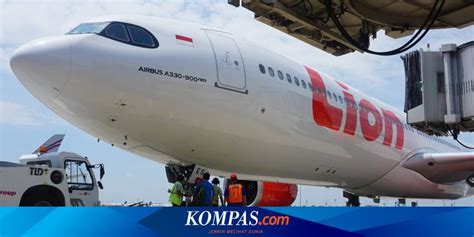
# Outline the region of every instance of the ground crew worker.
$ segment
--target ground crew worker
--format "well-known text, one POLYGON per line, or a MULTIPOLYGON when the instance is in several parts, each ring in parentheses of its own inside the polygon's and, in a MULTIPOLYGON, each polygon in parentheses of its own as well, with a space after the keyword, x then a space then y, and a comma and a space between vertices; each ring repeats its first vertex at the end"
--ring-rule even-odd
POLYGON ((230 177, 230 183, 228 187, 226 188, 224 196, 225 196, 225 200, 227 204, 227 206, 246 206, 246 191, 242 184, 237 183, 237 175, 235 174, 231 174, 230 177))
POLYGON ((204 200, 204 192, 201 192, 202 187, 203 189, 201 182, 202 184, 202 179, 199 177, 198 176, 195 180, 193 194, 191 205, 192 206, 203 206, 204 200))
POLYGON ((221 187, 219 186, 220 182, 218 178, 214 178, 212 181, 213 186, 214 190, 212 201, 212 206, 218 207, 219 205, 219 199, 221 204, 223 206, 224 206, 223 193, 221 187))
POLYGON ((171 194, 170 195, 169 200, 171 203, 173 207, 178 207, 182 205, 182 202, 184 194, 183 181, 184 183, 184 177, 183 175, 179 175, 177 178, 177 180, 174 184, 172 188, 167 191, 171 194))
MULTIPOLYGON (((187 193, 185 192, 186 195, 184 195, 184 205, 182 206, 190 206, 192 202, 192 198, 193 194, 191 190, 191 192, 188 191, 187 193)), ((187 189, 185 188, 189 188, 189 186, 184 188, 186 189, 185 190, 187 189)))
POLYGON ((206 172, 206 173, 203 174, 203 179, 201 183, 202 187, 200 191, 200 192, 204 192, 204 199, 203 206, 211 206, 212 204, 212 199, 214 191, 213 185, 209 182, 210 176, 210 174, 206 172))

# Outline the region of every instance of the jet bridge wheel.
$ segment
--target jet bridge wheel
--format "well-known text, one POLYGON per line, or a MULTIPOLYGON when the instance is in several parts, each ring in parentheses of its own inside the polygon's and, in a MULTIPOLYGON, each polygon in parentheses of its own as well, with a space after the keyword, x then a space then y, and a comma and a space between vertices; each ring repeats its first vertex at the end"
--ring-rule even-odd
POLYGON ((466 179, 466 181, 470 187, 474 187, 474 174, 470 176, 466 179))

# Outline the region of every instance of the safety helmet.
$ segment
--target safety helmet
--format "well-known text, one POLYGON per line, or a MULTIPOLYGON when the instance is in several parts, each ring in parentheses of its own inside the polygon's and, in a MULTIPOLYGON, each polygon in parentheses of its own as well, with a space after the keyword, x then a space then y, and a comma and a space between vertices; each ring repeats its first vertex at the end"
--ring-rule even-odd
POLYGON ((237 175, 235 173, 231 173, 233 174, 230 174, 230 179, 233 180, 237 180, 237 175))

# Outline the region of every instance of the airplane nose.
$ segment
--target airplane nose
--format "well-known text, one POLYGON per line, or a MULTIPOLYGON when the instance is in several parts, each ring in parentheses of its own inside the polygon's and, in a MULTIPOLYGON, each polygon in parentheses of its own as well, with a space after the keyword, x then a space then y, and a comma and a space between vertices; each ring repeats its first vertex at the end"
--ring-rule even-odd
POLYGON ((16 76, 26 88, 36 96, 49 96, 53 97, 60 94, 64 87, 71 68, 71 44, 65 36, 58 37, 46 38, 34 41, 22 46, 15 51, 10 59, 10 65, 16 76))

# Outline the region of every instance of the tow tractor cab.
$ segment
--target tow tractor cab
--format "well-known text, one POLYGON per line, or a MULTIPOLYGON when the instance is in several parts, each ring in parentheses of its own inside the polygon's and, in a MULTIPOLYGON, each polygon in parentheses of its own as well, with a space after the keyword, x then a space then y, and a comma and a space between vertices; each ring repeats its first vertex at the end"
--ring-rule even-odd
POLYGON ((100 180, 105 173, 103 164, 91 165, 87 158, 70 152, 57 152, 65 135, 56 133, 31 154, 20 156, 20 164, 10 162, 0 161, 0 206, 99 206, 99 189, 103 188, 101 182, 97 180, 92 169, 100 169, 100 180))
MULTIPOLYGON (((66 188, 60 192, 68 192, 63 197, 69 197, 71 207, 72 206, 99 206, 99 189, 103 188, 101 181, 97 181, 94 174, 93 169, 99 169, 101 180, 105 172, 103 164, 91 165, 87 157, 83 157, 74 153, 68 152, 53 152, 49 153, 42 153, 25 155, 20 157, 20 164, 28 166, 30 171, 29 176, 51 176, 50 178, 53 184, 57 182, 60 184, 66 181, 65 186, 57 185, 57 189, 66 188), (53 173, 48 172, 49 167, 50 168, 58 169, 59 172, 54 177, 53 173)), ((65 200, 65 205, 68 205, 68 200, 65 200)))

